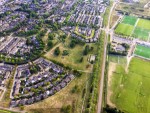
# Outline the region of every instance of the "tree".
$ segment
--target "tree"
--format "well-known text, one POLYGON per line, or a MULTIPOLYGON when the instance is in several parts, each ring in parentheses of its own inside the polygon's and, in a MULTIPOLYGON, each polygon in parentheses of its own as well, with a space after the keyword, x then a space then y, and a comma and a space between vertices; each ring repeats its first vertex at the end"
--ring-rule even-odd
POLYGON ((49 33, 48 35, 48 39, 51 40, 55 39, 53 38, 54 36, 54 34, 49 33))
POLYGON ((59 47, 57 47, 54 52, 54 55, 58 56, 60 54, 60 50, 59 47))
POLYGON ((81 57, 80 62, 83 62, 83 57, 81 57))
POLYGON ((53 47, 53 43, 50 39, 48 42, 48 49, 51 49, 53 47))
POLYGON ((88 44, 87 46, 86 44, 84 51, 83 50, 83 55, 87 55, 90 49, 88 44))

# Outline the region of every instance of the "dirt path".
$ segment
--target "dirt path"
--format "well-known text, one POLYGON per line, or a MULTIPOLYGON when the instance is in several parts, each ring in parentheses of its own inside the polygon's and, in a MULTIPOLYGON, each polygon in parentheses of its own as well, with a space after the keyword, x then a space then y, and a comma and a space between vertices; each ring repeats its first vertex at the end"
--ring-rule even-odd
POLYGON ((128 72, 128 70, 130 62, 133 57, 134 56, 129 56, 131 57, 127 57, 127 62, 125 70, 127 74, 128 72))
POLYGON ((116 69, 116 65, 118 64, 111 62, 110 62, 109 66, 108 77, 108 83, 107 96, 107 104, 111 106, 112 107, 116 107, 115 104, 112 103, 110 99, 112 94, 111 87, 111 82, 113 73, 116 69))

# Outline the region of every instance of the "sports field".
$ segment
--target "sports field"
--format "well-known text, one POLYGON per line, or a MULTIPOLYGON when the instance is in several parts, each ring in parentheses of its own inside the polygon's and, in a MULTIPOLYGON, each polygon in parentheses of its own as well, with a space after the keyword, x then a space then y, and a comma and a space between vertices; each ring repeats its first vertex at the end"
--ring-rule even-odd
POLYGON ((111 91, 112 89, 111 101, 115 104, 117 108, 121 110, 125 113, 150 113, 150 92, 149 88, 150 84, 150 62, 137 58, 133 58, 128 69, 128 73, 124 71, 126 70, 125 69, 122 65, 118 65, 115 72, 113 72, 113 74, 111 82, 111 91))
POLYGON ((131 35, 134 28, 135 27, 127 24, 121 23, 120 23, 115 30, 115 32, 121 35, 131 36, 129 35, 131 35))
POLYGON ((142 19, 131 16, 124 16, 124 17, 121 23, 119 23, 115 30, 115 34, 116 33, 120 35, 128 36, 132 36, 132 37, 140 39, 140 40, 149 41, 150 35, 149 36, 150 32, 150 20, 142 19))
POLYGON ((142 46, 143 45, 138 45, 137 44, 136 49, 134 53, 136 55, 146 58, 150 59, 150 47, 142 46))
POLYGON ((137 27, 136 27, 132 35, 134 37, 136 37, 142 40, 147 41, 149 38, 149 33, 150 31, 148 30, 137 27))
POLYGON ((133 25, 134 26, 137 20, 137 18, 132 16, 124 16, 122 23, 129 24, 129 25, 133 25))
POLYGON ((137 26, 144 29, 150 30, 150 20, 143 19, 139 19, 137 26))

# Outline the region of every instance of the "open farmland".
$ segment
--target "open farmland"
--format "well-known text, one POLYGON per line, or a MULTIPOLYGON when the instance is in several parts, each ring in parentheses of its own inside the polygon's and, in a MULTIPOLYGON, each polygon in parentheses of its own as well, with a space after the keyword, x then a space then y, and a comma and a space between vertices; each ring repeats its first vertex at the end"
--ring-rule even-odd
POLYGON ((115 33, 122 35, 130 36, 131 35, 134 28, 135 27, 127 24, 120 23, 115 30, 115 33))
POLYGON ((136 49, 134 54, 138 56, 143 57, 149 59, 150 57, 150 47, 142 46, 143 45, 138 45, 137 44, 136 49))
POLYGON ((133 58, 128 69, 128 73, 126 72, 125 71, 124 66, 120 65, 118 65, 115 72, 113 72, 111 83, 110 87, 113 92, 111 96, 111 100, 116 106, 119 109, 126 113, 150 113, 150 97, 149 99, 150 92, 149 88, 150 82, 150 74, 149 76, 150 70, 150 62, 137 58, 133 58))

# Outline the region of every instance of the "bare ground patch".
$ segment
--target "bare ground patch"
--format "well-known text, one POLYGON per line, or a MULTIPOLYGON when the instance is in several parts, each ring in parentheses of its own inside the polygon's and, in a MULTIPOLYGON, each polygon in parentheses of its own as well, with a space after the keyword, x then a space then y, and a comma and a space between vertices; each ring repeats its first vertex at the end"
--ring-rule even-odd
POLYGON ((109 65, 108 78, 108 83, 107 96, 107 104, 111 106, 112 107, 116 107, 115 104, 112 103, 110 99, 112 94, 111 86, 111 82, 113 73, 116 69, 116 67, 117 63, 110 62, 109 65))

